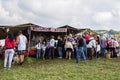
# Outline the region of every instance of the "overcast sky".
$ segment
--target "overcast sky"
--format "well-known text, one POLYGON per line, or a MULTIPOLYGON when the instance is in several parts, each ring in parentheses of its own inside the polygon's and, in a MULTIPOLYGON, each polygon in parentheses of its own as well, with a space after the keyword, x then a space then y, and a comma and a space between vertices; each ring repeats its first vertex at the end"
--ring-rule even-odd
POLYGON ((58 27, 66 25, 68 25, 79 28, 83 28, 100 29, 109 29, 120 30, 120 0, 0 0, 0 25, 15 25, 27 23, 31 23, 36 24, 41 26, 54 27, 58 27))

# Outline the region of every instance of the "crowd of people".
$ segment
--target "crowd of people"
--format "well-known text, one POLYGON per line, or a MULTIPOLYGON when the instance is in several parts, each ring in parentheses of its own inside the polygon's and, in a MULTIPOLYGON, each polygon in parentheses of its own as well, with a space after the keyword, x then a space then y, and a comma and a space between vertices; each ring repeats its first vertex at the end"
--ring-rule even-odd
POLYGON ((106 38, 108 37, 104 38, 103 37, 98 35, 96 36, 91 36, 87 33, 83 34, 79 33, 75 35, 69 34, 70 35, 65 35, 65 37, 63 38, 60 36, 56 37, 58 38, 56 39, 55 40, 53 34, 50 39, 47 41, 48 40, 39 41, 37 45, 35 46, 37 49, 36 58, 40 58, 45 59, 45 55, 48 55, 49 60, 50 59, 54 59, 56 52, 55 54, 55 49, 57 49, 58 56, 57 57, 61 59, 62 58, 70 59, 72 58, 76 58, 76 60, 77 64, 80 60, 80 58, 83 58, 84 62, 86 62, 86 59, 92 60, 93 58, 97 58, 101 57, 103 58, 105 57, 105 53, 110 52, 111 52, 111 57, 117 57, 117 53, 119 53, 119 44, 117 40, 115 39, 117 38, 108 38, 110 39, 106 38), (42 53, 43 55, 41 55, 42 53), (39 57, 38 56, 39 54, 39 57))
MULTIPOLYGON (((119 52, 119 44, 116 38, 103 38, 103 37, 98 35, 96 36, 90 36, 89 33, 81 34, 83 33, 79 33, 75 35, 70 34, 63 37, 59 35, 58 35, 56 39, 55 39, 54 35, 51 35, 49 40, 43 39, 45 40, 40 40, 35 44, 36 52, 36 58, 38 59, 42 59, 44 60, 48 58, 49 59, 53 59, 57 56, 55 55, 58 54, 57 57, 60 59, 65 58, 69 60, 72 58, 74 58, 76 59, 76 63, 79 63, 81 58, 83 58, 83 62, 84 60, 85 64, 87 59, 92 60, 94 58, 100 58, 98 57, 104 58, 106 52, 111 52, 111 58, 116 57, 119 52), (58 51, 56 52, 55 53, 55 48, 58 51)), ((28 41, 25 35, 22 34, 22 31, 19 31, 17 38, 15 39, 12 33, 9 32, 9 29, 7 32, 7 38, 5 40, 5 53, 4 64, 4 68, 5 70, 7 66, 6 66, 8 62, 8 69, 12 68, 11 67, 12 61, 16 60, 19 65, 22 65, 24 61, 24 55, 25 51, 27 48, 28 41)))

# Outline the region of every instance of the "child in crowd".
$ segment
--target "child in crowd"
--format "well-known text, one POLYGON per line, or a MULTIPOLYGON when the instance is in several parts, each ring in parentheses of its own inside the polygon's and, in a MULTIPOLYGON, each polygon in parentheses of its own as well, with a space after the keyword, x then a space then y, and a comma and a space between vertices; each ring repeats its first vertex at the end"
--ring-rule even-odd
POLYGON ((46 46, 46 42, 45 39, 42 43, 41 47, 42 49, 42 59, 44 60, 45 59, 45 55, 47 44, 46 46))
POLYGON ((36 53, 36 57, 37 59, 41 57, 41 42, 39 40, 38 42, 35 46, 36 50, 37 49, 36 53))

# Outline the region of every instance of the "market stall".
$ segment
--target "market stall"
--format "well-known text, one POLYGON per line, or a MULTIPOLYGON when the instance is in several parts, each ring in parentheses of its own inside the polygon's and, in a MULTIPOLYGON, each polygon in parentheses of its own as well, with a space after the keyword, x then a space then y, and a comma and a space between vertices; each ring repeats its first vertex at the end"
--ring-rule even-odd
MULTIPOLYGON (((35 44, 39 38, 42 39, 40 38, 49 39, 50 36, 52 35, 56 36, 61 35, 65 35, 67 31, 67 28, 52 28, 44 27, 30 23, 26 23, 28 24, 24 24, 13 26, 0 26, 0 30, 1 34, 0 39, 5 39, 6 37, 6 31, 5 31, 7 27, 8 29, 9 27, 10 31, 14 34, 15 38, 20 30, 24 32, 23 33, 27 38, 29 42, 28 47, 25 53, 25 56, 31 55, 35 55, 36 51, 35 50, 37 49, 34 48, 35 44)), ((4 51, 3 52, 4 54, 4 51)))
MULTIPOLYGON (((39 39, 41 41, 45 39, 48 40, 49 40, 50 36, 53 35, 56 37, 59 35, 65 35, 67 31, 67 28, 54 28, 40 27, 32 27, 31 25, 30 30, 31 32, 29 33, 31 33, 29 38, 31 39, 30 42, 30 50, 32 50, 31 54, 35 55, 33 54, 35 54, 35 50, 36 50, 34 46, 35 46, 35 44, 39 39)), ((56 51, 55 50, 55 52, 56 52, 56 51)))

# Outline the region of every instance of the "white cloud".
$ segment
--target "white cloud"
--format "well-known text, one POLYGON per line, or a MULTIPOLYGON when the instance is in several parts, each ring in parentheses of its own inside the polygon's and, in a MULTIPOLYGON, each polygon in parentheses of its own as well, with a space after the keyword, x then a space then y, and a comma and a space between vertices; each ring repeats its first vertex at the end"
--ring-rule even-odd
POLYGON ((0 15, 0 24, 4 24, 2 25, 8 24, 13 25, 30 22, 36 24, 43 26, 53 27, 57 27, 65 25, 69 25, 74 26, 80 28, 86 28, 86 27, 94 29, 113 29, 117 27, 119 29, 118 27, 120 27, 120 9, 119 4, 120 6, 120 1, 118 0, 110 0, 112 1, 106 0, 68 0, 0 0, 0 13, 3 13, 1 14, 0 15))
POLYGON ((118 15, 120 19, 120 11, 118 11, 118 15))
POLYGON ((93 17, 96 22, 96 23, 100 24, 104 24, 105 26, 106 23, 109 24, 113 18, 113 14, 112 16, 111 12, 99 12, 94 15, 96 16, 93 16, 93 17))

